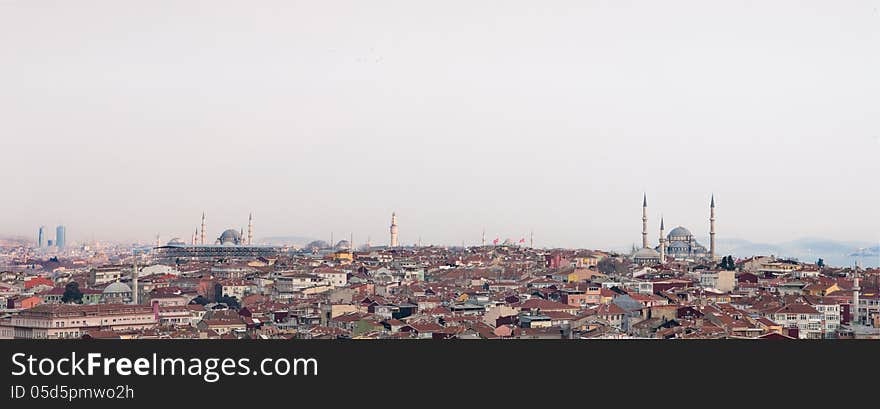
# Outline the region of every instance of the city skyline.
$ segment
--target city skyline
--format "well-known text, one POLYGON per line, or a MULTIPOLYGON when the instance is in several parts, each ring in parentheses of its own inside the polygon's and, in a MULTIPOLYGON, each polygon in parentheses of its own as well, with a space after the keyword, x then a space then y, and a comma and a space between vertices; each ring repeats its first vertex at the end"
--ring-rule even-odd
MULTIPOLYGON (((212 223, 205 232, 206 212, 202 211, 201 224, 195 224, 195 233, 192 233, 192 240, 204 243, 228 229, 243 229, 247 226, 249 240, 254 240, 253 223, 253 212, 249 212, 247 222, 240 226, 232 222, 218 226, 212 223)), ((172 232, 157 232, 151 235, 127 239, 119 239, 110 237, 78 236, 76 242, 102 241, 122 243, 127 242, 152 242, 156 239, 164 239, 163 243, 171 239, 180 239, 188 242, 191 238, 184 233, 172 232)), ((320 232, 287 232, 273 228, 270 223, 269 232, 255 237, 260 240, 287 236, 305 238, 326 239, 325 235, 344 233, 345 237, 356 234, 353 230, 339 230, 320 232)), ((643 203, 642 212, 649 212, 641 214, 648 219, 642 221, 642 239, 655 244, 650 247, 658 246, 659 242, 653 233, 648 233, 645 229, 654 231, 653 223, 660 223, 666 218, 665 213, 649 210, 645 206, 648 198, 647 193, 643 193, 643 203), (652 222, 650 227, 645 224, 648 220, 652 222)), ((480 244, 486 239, 487 228, 483 227, 473 234, 460 234, 458 240, 446 241, 438 241, 424 240, 424 244, 431 245, 455 246, 463 243, 470 246, 480 244)), ((490 242, 494 239, 504 240, 509 239, 515 241, 533 236, 536 229, 532 228, 521 232, 513 229, 488 230, 488 238, 490 242)), ((402 241, 402 245, 412 245, 423 241, 423 237, 430 237, 437 234, 420 231, 409 231, 411 237, 402 241)), ((382 234, 363 234, 357 232, 359 238, 364 242, 371 236, 374 244, 393 246, 392 239, 381 240, 377 241, 374 237, 382 237, 382 234)), ((599 248, 617 250, 629 245, 620 241, 592 247, 599 248)), ((710 227, 695 229, 695 237, 702 239, 710 239, 710 227)), ((573 248, 591 248, 588 246, 544 243, 544 247, 573 248)), ((861 240, 849 238, 840 238, 833 241, 871 244, 872 240, 861 240)), ((788 236, 784 241, 820 238, 807 236, 806 237, 788 236)), ((19 237, 26 238, 28 234, 6 234, 0 232, 3 237, 19 237)), ((755 240, 748 237, 728 237, 723 240, 755 240)), ((34 236, 35 243, 40 241, 41 233, 38 229, 34 236)), ((714 193, 710 194, 711 209, 714 213, 714 193)), ((687 225, 682 223, 671 223, 672 227, 683 227, 687 225)), ((697 219, 691 215, 683 219, 693 221, 697 219)), ((707 217, 703 222, 708 225, 710 220, 707 211, 707 217)), ((391 211, 392 218, 396 220, 396 211, 391 211)), ((637 240, 632 240, 632 246, 636 245, 637 240)), ((45 228, 43 224, 38 228, 45 228)))
POLYGON ((440 2, 336 0, 74 1, 0 0, 0 167, 4 194, 0 203, 0 344, 9 344, 4 370, 10 406, 182 405, 235 407, 338 401, 337 394, 393 406, 438 398, 460 403, 462 393, 433 390, 486 384, 487 374, 530 381, 528 391, 480 393, 492 408, 503 402, 568 394, 579 403, 630 400, 634 386, 647 408, 712 402, 740 385, 772 385, 771 401, 816 400, 821 395, 846 405, 870 399, 869 381, 852 370, 818 373, 816 364, 843 367, 869 363, 868 340, 880 340, 880 6, 880 0, 801 1, 609 0, 448 0, 440 2), (676 362, 660 381, 638 369, 654 370, 662 358, 676 362))
POLYGON ((351 15, 329 5, 278 3, 261 11, 216 1, 208 19, 190 5, 157 2, 134 14, 114 2, 94 2, 92 7, 57 4, 58 13, 45 13, 40 4, 0 4, 0 46, 5 52, 0 72, 3 150, 12 153, 0 166, 16 199, 0 202, 0 234, 32 237, 38 225, 70 225, 69 240, 149 241, 156 235, 190 237, 193 217, 206 210, 218 226, 244 228, 242 216, 254 211, 263 236, 298 235, 322 237, 329 232, 385 238, 388 214, 396 210, 402 221, 401 241, 456 244, 482 233, 515 236, 534 231, 537 242, 551 246, 597 248, 639 242, 632 225, 643 191, 653 200, 651 219, 691 227, 697 236, 704 236, 705 203, 713 191, 724 204, 719 208, 718 237, 772 242, 809 237, 880 243, 879 188, 880 126, 877 122, 880 58, 865 51, 880 48, 880 17, 870 2, 858 1, 790 8, 787 3, 711 6, 693 0, 661 4, 645 2, 614 6, 598 2, 562 2, 546 6, 506 1, 500 17, 496 7, 459 2, 429 12, 414 4, 345 4, 351 15))
MULTIPOLYGON (((418 232, 411 232, 412 241, 399 241, 399 226, 397 222, 397 212, 391 212, 390 231, 386 230, 387 241, 368 235, 357 235, 350 231, 341 235, 337 232, 329 232, 329 241, 325 235, 309 235, 255 236, 253 211, 248 214, 247 234, 245 228, 232 225, 218 226, 208 222, 207 213, 203 211, 198 226, 189 238, 172 234, 157 234, 148 241, 138 240, 114 243, 156 247, 168 244, 187 245, 202 245, 231 244, 238 246, 292 245, 302 247, 308 242, 320 241, 336 247, 338 243, 353 243, 357 249, 365 245, 376 247, 411 247, 434 246, 446 247, 498 245, 509 245, 548 249, 559 248, 590 248, 628 254, 638 259, 647 259, 662 263, 668 253, 677 257, 701 257, 718 258, 722 255, 745 257, 761 254, 805 260, 824 259, 826 263, 843 266, 858 262, 870 267, 880 266, 880 259, 875 256, 880 247, 871 242, 839 241, 817 238, 793 238, 781 243, 761 243, 734 237, 721 237, 717 252, 715 244, 716 204, 714 193, 710 195, 708 224, 709 230, 707 235, 698 227, 693 228, 696 234, 684 225, 671 225, 668 231, 665 227, 665 216, 661 215, 658 222, 650 217, 654 212, 649 209, 648 195, 643 192, 641 214, 641 243, 638 247, 633 240, 631 247, 620 243, 607 243, 594 247, 577 247, 538 242, 534 244, 534 230, 520 234, 490 234, 487 241, 485 229, 481 231, 478 239, 469 236, 456 243, 424 241, 418 232), (655 223, 659 223, 659 237, 655 235, 655 223), (708 247, 699 243, 707 240, 708 247)), ((53 242, 52 247, 65 247, 53 242)), ((42 232, 38 231, 37 243, 42 232)), ((67 229, 59 224, 58 229, 67 229)))

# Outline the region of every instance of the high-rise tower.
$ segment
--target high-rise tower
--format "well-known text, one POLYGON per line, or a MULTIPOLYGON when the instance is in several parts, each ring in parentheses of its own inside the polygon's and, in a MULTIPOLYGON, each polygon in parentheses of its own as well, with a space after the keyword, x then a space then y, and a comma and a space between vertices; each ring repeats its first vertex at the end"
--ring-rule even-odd
POLYGON ((198 244, 205 245, 206 243, 206 214, 203 212, 201 223, 200 239, 200 243, 198 244))
POLYGON ((392 214, 390 229, 390 247, 398 247, 398 229, 396 213, 394 211, 392 214))
POLYGON ((646 193, 643 198, 643 215, 642 219, 643 223, 642 240, 642 248, 648 248, 648 225, 647 208, 647 204, 646 193))
POLYGON ((45 243, 45 226, 41 225, 39 228, 38 233, 38 248, 43 248, 45 243))
POLYGON ((248 228, 247 245, 252 245, 253 243, 253 238, 254 234, 253 227, 253 219, 252 212, 249 216, 248 228))
POLYGON ((716 250, 715 243, 715 206, 714 193, 711 198, 710 211, 710 260, 715 260, 716 250))
POLYGON ((58 248, 62 248, 66 246, 66 227, 62 225, 58 225, 56 229, 56 237, 55 244, 58 248))

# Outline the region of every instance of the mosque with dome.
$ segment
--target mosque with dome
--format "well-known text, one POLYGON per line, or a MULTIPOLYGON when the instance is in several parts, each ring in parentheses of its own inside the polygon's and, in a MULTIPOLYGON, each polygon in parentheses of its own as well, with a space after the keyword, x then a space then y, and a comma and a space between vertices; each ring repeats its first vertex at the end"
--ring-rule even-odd
POLYGON ((661 218, 659 244, 654 247, 649 247, 648 237, 647 196, 643 197, 642 238, 642 247, 633 251, 632 255, 633 261, 639 264, 664 264, 671 258, 677 260, 715 260, 715 200, 713 194, 710 204, 710 245, 709 249, 697 242, 690 230, 680 226, 671 230, 668 235, 664 235, 665 225, 663 218, 661 218))
POLYGON ((246 236, 244 230, 226 229, 212 242, 207 241, 207 229, 206 216, 203 212, 200 229, 196 229, 189 244, 178 238, 174 238, 164 245, 157 243, 156 248, 158 258, 166 261, 177 262, 198 261, 243 260, 274 257, 283 251, 283 247, 259 245, 253 243, 254 232, 253 223, 253 215, 249 215, 247 234, 246 236))

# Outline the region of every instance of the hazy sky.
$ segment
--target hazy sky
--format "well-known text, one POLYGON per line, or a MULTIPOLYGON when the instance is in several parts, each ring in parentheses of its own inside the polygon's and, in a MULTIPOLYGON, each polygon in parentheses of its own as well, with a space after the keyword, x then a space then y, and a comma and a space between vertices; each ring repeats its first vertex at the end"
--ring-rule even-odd
POLYGON ((206 210, 210 239, 226 228, 246 226, 248 212, 254 211, 257 236, 292 235, 345 238, 353 230, 357 244, 370 235, 374 244, 387 244, 390 213, 398 211, 402 243, 477 243, 484 226, 488 237, 519 238, 534 230, 536 245, 606 248, 640 241, 642 191, 649 193, 651 241, 656 244, 659 215, 664 213, 668 228, 683 224, 699 236, 707 235, 709 195, 716 193, 719 237, 773 242, 804 237, 880 241, 880 0, 866 1, 586 1, 177 1, 148 2, 0 0, 0 145, 3 194, 0 200, 0 233, 34 236, 39 225, 67 224, 69 240, 108 239, 152 241, 154 236, 189 238, 206 210))

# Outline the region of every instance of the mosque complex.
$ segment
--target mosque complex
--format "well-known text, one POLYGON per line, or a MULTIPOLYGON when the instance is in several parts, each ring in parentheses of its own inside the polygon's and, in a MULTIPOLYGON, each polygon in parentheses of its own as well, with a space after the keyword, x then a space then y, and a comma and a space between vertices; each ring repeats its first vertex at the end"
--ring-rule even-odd
POLYGON ((203 212, 200 229, 196 229, 189 244, 178 238, 174 238, 164 245, 156 244, 156 248, 160 259, 171 261, 213 261, 219 259, 255 259, 261 257, 274 257, 282 251, 283 247, 258 245, 253 244, 254 231, 253 224, 253 214, 249 215, 247 234, 246 236, 244 230, 227 229, 222 232, 218 238, 211 243, 207 243, 207 226, 205 213, 203 212))
POLYGON ((680 226, 673 229, 668 235, 664 235, 665 225, 662 216, 660 223, 659 245, 653 248, 648 245, 648 213, 647 198, 646 194, 643 198, 642 231, 642 248, 634 251, 632 255, 633 261, 639 264, 664 264, 670 258, 678 260, 698 260, 705 259, 711 261, 715 261, 715 200, 713 194, 710 203, 710 246, 708 250, 696 240, 690 230, 680 226))

